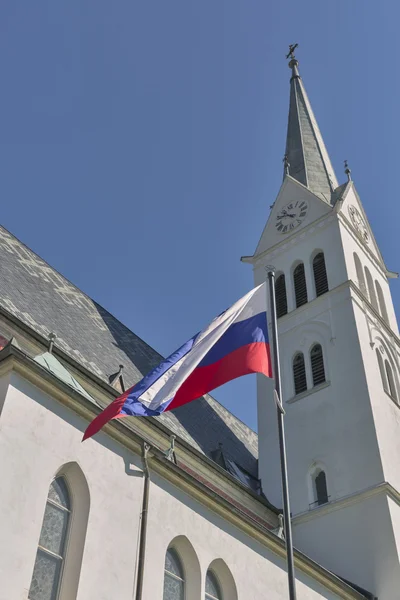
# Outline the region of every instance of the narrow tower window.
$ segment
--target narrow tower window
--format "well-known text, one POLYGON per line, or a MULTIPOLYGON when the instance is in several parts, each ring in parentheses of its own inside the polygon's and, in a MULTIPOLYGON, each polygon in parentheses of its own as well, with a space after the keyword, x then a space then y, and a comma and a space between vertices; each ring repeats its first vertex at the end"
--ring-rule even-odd
POLYGON ((388 388, 388 392, 393 399, 397 401, 397 397, 395 383, 392 369, 390 365, 388 360, 385 360, 385 368, 387 379, 388 388))
POLYGON ((307 303, 308 299, 307 294, 307 290, 305 274, 304 265, 305 264, 301 263, 294 269, 293 275, 294 285, 296 304, 296 308, 297 308, 307 303))
POLYGON ((380 372, 383 387, 385 391, 389 392, 388 387, 386 374, 384 366, 382 357, 380 352, 379 349, 376 349, 376 354, 380 372))
POLYGON ((177 553, 173 548, 169 548, 166 553, 164 576, 164 587, 163 600, 184 600, 185 594, 185 586, 184 575, 181 561, 177 553))
POLYGON ((314 480, 316 497, 316 502, 319 506, 328 502, 328 495, 326 477, 325 471, 321 470, 316 476, 314 480))
POLYGON ((313 261, 313 268, 315 287, 317 297, 323 295, 329 290, 324 255, 321 251, 315 257, 313 261))
POLYGON ((353 255, 356 268, 357 278, 358 282, 358 286, 361 292, 368 298, 368 296, 363 270, 360 260, 357 254, 355 252, 353 255))
POLYGON ((315 344, 312 348, 310 353, 312 374, 313 380, 313 385, 316 386, 324 382, 325 382, 325 372, 324 365, 322 348, 320 344, 315 344))
POLYGON ((28 598, 32 600, 57 600, 61 581, 65 554, 65 544, 71 512, 70 499, 66 483, 63 477, 59 477, 52 482, 49 490, 38 547, 28 598))
POLYGON ((295 395, 299 394, 307 390, 307 386, 305 366, 304 357, 303 353, 299 352, 295 356, 293 360, 293 372, 295 395))
POLYGON ((287 314, 288 310, 287 305, 287 299, 285 279, 285 275, 283 273, 277 277, 275 284, 276 307, 277 313, 278 318, 282 316, 287 314))
POLYGON ((369 299, 371 303, 377 312, 379 313, 379 310, 378 303, 375 291, 373 280, 369 270, 366 266, 365 268, 365 272, 368 289, 369 297, 369 299))
POLYGON ((208 570, 206 577, 206 585, 205 600, 222 600, 222 595, 220 587, 218 581, 216 577, 212 571, 208 570))
POLYGON ((389 323, 388 316, 385 303, 384 296, 380 285, 378 281, 375 281, 380 310, 381 317, 386 321, 384 322, 389 323))

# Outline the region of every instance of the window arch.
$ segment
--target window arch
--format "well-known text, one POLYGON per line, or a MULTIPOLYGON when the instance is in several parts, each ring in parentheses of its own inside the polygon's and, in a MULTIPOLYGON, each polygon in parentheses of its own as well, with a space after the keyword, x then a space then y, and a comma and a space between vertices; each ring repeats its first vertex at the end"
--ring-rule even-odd
POLYGON ((210 570, 208 570, 206 576, 205 596, 205 600, 223 600, 221 589, 217 578, 214 573, 210 570))
POLYGON ((321 505, 327 503, 329 499, 327 487, 326 475, 324 470, 319 470, 314 477, 314 484, 316 503, 317 505, 321 505))
POLYGON ((304 264, 300 262, 295 268, 293 272, 293 277, 295 296, 296 304, 296 308, 297 308, 307 303, 308 299, 307 292, 304 264))
POLYGON ((320 344, 315 344, 311 349, 310 353, 311 367, 313 381, 313 385, 316 386, 326 381, 324 364, 322 348, 320 344))
POLYGON ((303 353, 299 352, 293 357, 293 375, 295 395, 299 394, 307 390, 307 384, 305 364, 304 357, 303 353))
POLYGON ((71 509, 70 494, 65 480, 62 476, 56 478, 51 484, 49 489, 35 563, 28 598, 32 600, 55 600, 59 597, 59 593, 63 571, 67 536, 69 528, 71 509))
POLYGON ((357 276, 358 284, 358 286, 361 292, 368 298, 367 288, 366 287, 363 269, 359 258, 357 254, 353 252, 353 256, 355 264, 357 276))
POLYGON ((369 297, 369 299, 371 303, 377 312, 379 312, 379 310, 377 298, 375 291, 373 280, 369 270, 366 266, 365 268, 365 272, 368 289, 369 297))
POLYGON ((164 579, 164 587, 163 600, 184 600, 185 596, 185 581, 183 567, 178 554, 174 548, 168 548, 165 556, 164 579))
POLYGON ((382 318, 386 321, 384 322, 389 323, 388 315, 387 312, 383 293, 380 285, 378 281, 375 281, 375 284, 379 303, 380 311, 382 318))
POLYGON ((226 563, 222 559, 217 558, 209 565, 207 573, 205 597, 208 600, 214 600, 215 598, 225 600, 238 600, 237 590, 234 579, 230 570, 226 563), (209 585, 214 583, 214 589, 209 585))
POLYGON ((313 270, 315 287, 316 297, 320 296, 324 294, 329 290, 328 283, 325 261, 323 252, 319 252, 313 259, 313 270))
POLYGON ((387 380, 387 385, 388 389, 387 390, 389 394, 393 399, 397 400, 396 388, 392 369, 390 364, 388 360, 386 358, 384 365, 385 365, 385 369, 387 380))
POLYGON ((285 275, 282 273, 276 278, 275 285, 276 308, 277 312, 277 318, 286 315, 288 311, 287 300, 286 286, 285 279, 285 275))

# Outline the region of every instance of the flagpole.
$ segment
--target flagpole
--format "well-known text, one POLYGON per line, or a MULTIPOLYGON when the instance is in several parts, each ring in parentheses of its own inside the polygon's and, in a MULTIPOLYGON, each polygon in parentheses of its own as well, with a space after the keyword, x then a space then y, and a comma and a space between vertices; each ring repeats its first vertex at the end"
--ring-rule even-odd
POLYGON ((273 363, 274 371, 275 387, 278 423, 280 458, 282 489, 284 524, 288 574, 289 600, 296 600, 296 592, 294 564, 292 534, 289 497, 287 467, 284 425, 284 410, 282 404, 282 394, 280 372, 279 350, 276 309, 275 286, 275 272, 269 267, 268 274, 270 301, 270 312, 271 316, 273 363))

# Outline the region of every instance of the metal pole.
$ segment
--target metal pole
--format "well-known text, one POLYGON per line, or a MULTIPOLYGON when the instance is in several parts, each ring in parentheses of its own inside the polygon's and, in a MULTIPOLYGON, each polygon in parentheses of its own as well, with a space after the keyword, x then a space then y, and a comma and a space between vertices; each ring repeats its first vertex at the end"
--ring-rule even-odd
POLYGON ((289 497, 286 453, 284 427, 284 411, 282 405, 282 395, 280 373, 277 321, 276 312, 275 283, 275 274, 273 270, 269 270, 268 273, 270 300, 270 305, 272 328, 272 344, 275 387, 276 393, 278 397, 276 402, 277 406, 278 425, 282 489, 285 537, 288 573, 289 599, 296 600, 296 592, 292 535, 289 497))
POLYGON ((148 509, 149 497, 150 475, 148 464, 148 454, 151 447, 144 441, 142 451, 142 456, 143 468, 144 482, 141 517, 139 539, 139 551, 137 573, 136 591, 135 598, 137 600, 142 600, 143 586, 144 570, 146 546, 147 531, 148 509))

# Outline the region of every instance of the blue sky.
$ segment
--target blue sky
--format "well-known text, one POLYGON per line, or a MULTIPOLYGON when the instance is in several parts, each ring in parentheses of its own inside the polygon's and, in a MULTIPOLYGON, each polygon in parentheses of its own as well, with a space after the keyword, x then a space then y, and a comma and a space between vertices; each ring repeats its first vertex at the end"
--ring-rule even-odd
MULTIPOLYGON (((280 186, 289 96, 289 71, 284 57, 289 43, 299 42, 300 70, 340 182, 344 182, 343 159, 349 159, 353 177, 389 269, 399 270, 399 191, 397 186, 399 125, 398 30, 400 8, 396 0, 375 3, 358 0, 269 2, 265 0, 56 0, 2 0, 0 7, 0 184, 2 224, 164 355, 169 353, 252 287, 251 267, 240 263, 240 256, 252 254, 280 186)), ((255 380, 251 375, 217 390, 214 396, 252 427, 256 428, 255 380)), ((391 283, 396 308, 400 299, 400 282, 391 283)))

